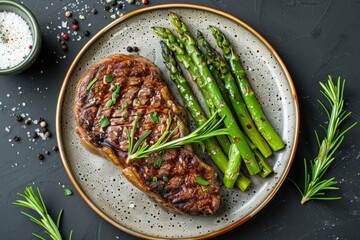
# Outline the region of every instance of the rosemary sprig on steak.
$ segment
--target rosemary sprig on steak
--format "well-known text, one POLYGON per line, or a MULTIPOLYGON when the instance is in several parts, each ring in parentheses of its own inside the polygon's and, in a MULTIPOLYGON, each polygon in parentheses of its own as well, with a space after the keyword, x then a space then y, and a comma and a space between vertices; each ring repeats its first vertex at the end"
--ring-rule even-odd
POLYGON ((178 148, 185 144, 198 143, 202 144, 203 140, 216 136, 228 134, 228 129, 224 128, 219 128, 223 121, 224 117, 219 120, 221 121, 216 121, 217 113, 215 113, 202 125, 197 129, 189 134, 187 136, 170 141, 168 141, 175 132, 180 125, 179 125, 174 129, 170 131, 171 118, 167 118, 167 127, 162 135, 155 144, 149 146, 149 144, 144 140, 151 134, 152 130, 149 130, 140 137, 136 143, 134 142, 135 130, 138 121, 141 116, 139 113, 135 118, 131 132, 127 128, 127 134, 129 145, 128 155, 127 159, 127 163, 128 163, 137 159, 145 158, 152 153, 166 149, 178 148))

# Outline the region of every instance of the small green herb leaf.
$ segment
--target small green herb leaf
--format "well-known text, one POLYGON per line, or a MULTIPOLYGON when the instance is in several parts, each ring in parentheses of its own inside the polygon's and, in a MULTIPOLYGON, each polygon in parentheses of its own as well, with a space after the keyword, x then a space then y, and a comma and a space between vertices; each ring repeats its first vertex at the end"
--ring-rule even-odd
POLYGON ((115 103, 118 98, 119 98, 119 94, 116 92, 115 91, 112 95, 112 99, 115 100, 115 103))
POLYGON ((131 154, 133 154, 147 137, 152 133, 152 130, 149 130, 143 134, 139 139, 134 146, 132 151, 131 154))
POLYGON ((159 123, 159 117, 157 112, 153 112, 155 113, 150 113, 150 117, 151 117, 154 123, 159 123))
POLYGON ((123 116, 124 118, 128 118, 129 116, 129 114, 128 113, 124 113, 123 116))
POLYGON ((210 185, 208 184, 210 183, 206 180, 200 177, 197 177, 196 182, 201 185, 206 186, 210 185))
POLYGON ((138 105, 139 100, 138 99, 134 99, 133 101, 133 105, 135 106, 139 106, 138 105))
POLYGON ((98 79, 96 77, 94 78, 93 79, 88 85, 86 89, 86 90, 90 90, 91 88, 95 83, 98 79))
POLYGON ((154 165, 155 167, 159 167, 160 169, 162 162, 165 152, 165 150, 162 150, 160 154, 154 161, 154 165))
POLYGON ((105 75, 104 78, 105 81, 109 83, 111 83, 113 79, 112 80, 112 76, 108 75, 105 75))
POLYGON ((73 194, 73 193, 70 189, 66 188, 65 187, 64 192, 65 196, 69 196, 73 194))
POLYGON ((168 182, 168 177, 167 176, 163 176, 162 179, 164 182, 168 182))
POLYGON ((106 104, 106 107, 109 108, 114 105, 115 101, 113 99, 109 100, 106 104))
POLYGON ((106 126, 110 125, 110 120, 106 117, 104 116, 100 121, 100 127, 103 128, 108 127, 106 126))
POLYGON ((208 188, 204 188, 203 191, 204 192, 208 192, 210 190, 208 188))
POLYGON ((121 89, 121 86, 119 85, 117 85, 115 91, 115 93, 119 94, 121 89))
POLYGON ((157 182, 158 180, 159 179, 155 176, 153 176, 152 179, 153 182, 157 182))

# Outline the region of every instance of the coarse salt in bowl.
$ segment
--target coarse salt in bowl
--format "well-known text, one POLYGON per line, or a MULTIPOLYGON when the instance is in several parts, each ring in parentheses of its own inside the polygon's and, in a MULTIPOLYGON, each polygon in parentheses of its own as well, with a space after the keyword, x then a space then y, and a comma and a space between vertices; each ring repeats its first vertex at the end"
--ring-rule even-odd
POLYGON ((29 67, 36 59, 40 51, 41 45, 41 33, 36 19, 32 13, 25 7, 21 4, 12 1, 4 0, 0 0, 0 75, 4 75, 20 73, 29 67))

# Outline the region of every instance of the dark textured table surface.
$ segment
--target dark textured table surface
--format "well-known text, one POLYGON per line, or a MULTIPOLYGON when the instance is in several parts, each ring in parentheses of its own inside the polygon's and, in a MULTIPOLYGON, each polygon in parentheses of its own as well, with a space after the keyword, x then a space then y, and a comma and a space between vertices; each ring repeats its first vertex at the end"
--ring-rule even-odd
MULTIPOLYGON (((0 77, 0 178, 1 185, 0 198, 0 239, 33 239, 31 232, 42 233, 41 229, 19 213, 20 208, 11 204, 17 197, 16 192, 22 192, 26 186, 32 185, 40 188, 50 211, 54 216, 62 207, 64 210, 61 228, 62 232, 69 233, 70 229, 74 229, 73 239, 136 239, 113 227, 94 213, 79 196, 73 188, 65 172, 58 153, 51 150, 56 143, 55 136, 55 112, 57 99, 61 84, 69 66, 79 50, 95 33, 114 20, 108 12, 104 11, 105 0, 30 0, 23 3, 32 10, 40 23, 43 40, 41 55, 33 66, 27 71, 18 75, 0 77), (81 32, 87 30, 92 34, 88 37, 69 36, 74 40, 68 41, 69 52, 64 53, 56 39, 63 30, 60 25, 66 20, 64 13, 66 8, 73 12, 74 18, 84 14, 87 19, 80 21, 81 32), (53 135, 52 139, 31 141, 32 132, 39 126, 32 124, 24 128, 23 124, 16 122, 14 114, 26 114, 33 119, 42 117, 46 120, 53 135), (45 150, 52 151, 42 162, 37 159, 37 155, 45 150), (73 196, 65 196, 63 192, 64 187, 74 190, 73 196), (88 12, 93 6, 98 10, 98 14, 94 15, 88 12), (21 137, 21 142, 9 141, 16 135, 21 137)), ((306 0, 210 0, 184 0, 170 2, 200 4, 228 12, 246 22, 266 38, 283 59, 293 79, 299 99, 301 114, 301 126, 298 150, 289 176, 297 182, 303 182, 303 158, 315 156, 317 149, 313 130, 326 120, 325 116, 316 101, 320 96, 318 82, 327 80, 327 75, 346 77, 346 108, 354 113, 349 121, 359 120, 360 108, 360 1, 306 0)), ((300 195, 289 181, 285 181, 282 187, 265 208, 252 219, 241 226, 217 238, 224 239, 360 239, 360 150, 357 139, 360 133, 360 128, 356 127, 346 138, 334 164, 329 170, 327 176, 334 176, 339 182, 341 200, 328 202, 311 202, 303 206, 300 202, 300 195)), ((120 12, 126 13, 145 6, 125 3, 125 8, 120 12)), ((149 6, 158 4, 171 3, 164 0, 150 0, 149 6)))

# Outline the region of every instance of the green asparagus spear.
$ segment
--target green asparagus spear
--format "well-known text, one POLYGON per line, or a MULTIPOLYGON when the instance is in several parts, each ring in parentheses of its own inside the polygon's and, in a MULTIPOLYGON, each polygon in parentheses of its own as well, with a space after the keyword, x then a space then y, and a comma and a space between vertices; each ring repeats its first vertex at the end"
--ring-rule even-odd
MULTIPOLYGON (((177 37, 173 35, 169 29, 157 27, 153 27, 153 31, 162 38, 164 42, 172 52, 176 53, 177 58, 189 72, 192 78, 199 86, 201 92, 203 96, 205 103, 206 111, 208 116, 212 115, 216 109, 212 102, 210 94, 206 90, 202 85, 200 73, 198 67, 192 63, 190 56, 186 53, 182 44, 177 37)), ((218 140, 221 147, 225 153, 228 153, 231 144, 227 136, 217 136, 217 140, 218 140)))
POLYGON ((260 168, 260 170, 259 174, 264 178, 266 177, 274 171, 268 162, 263 156, 259 150, 257 149, 252 150, 254 151, 255 156, 260 168))
POLYGON ((258 149, 256 145, 255 146, 247 136, 246 140, 248 143, 252 151, 254 152, 255 156, 260 168, 260 170, 259 174, 264 178, 266 177, 273 172, 273 170, 272 168, 265 157, 264 157, 258 149))
POLYGON ((240 160, 241 156, 240 152, 235 144, 231 144, 229 152, 229 161, 224 174, 223 182, 226 188, 232 188, 234 184, 236 179, 237 179, 240 172, 240 166, 241 162, 240 160))
MULTIPOLYGON (((198 102, 186 80, 182 74, 181 70, 177 64, 173 54, 164 42, 161 42, 162 52, 163 57, 166 66, 170 72, 170 77, 175 83, 183 100, 185 106, 193 117, 195 124, 199 127, 207 121, 207 118, 205 114, 202 110, 198 102)), ((220 171, 224 173, 228 162, 227 156, 224 153, 219 146, 215 138, 211 138, 204 141, 207 152, 209 156, 220 170, 220 171)), ((249 186, 251 182, 246 176, 241 173, 237 179, 236 184, 242 191, 245 191, 249 186)))
POLYGON ((246 165, 250 174, 253 175, 258 173, 260 169, 256 161, 253 153, 247 143, 245 139, 245 135, 238 126, 229 106, 225 102, 217 85, 206 63, 202 57, 200 52, 197 47, 194 39, 193 39, 184 23, 183 23, 175 13, 170 13, 170 19, 174 30, 179 34, 179 38, 186 50, 186 51, 190 56, 194 63, 198 66, 204 86, 211 95, 211 99, 213 100, 214 104, 219 112, 220 117, 225 117, 224 122, 229 131, 229 135, 231 136, 231 142, 237 146, 246 165))
POLYGON ((236 115, 243 129, 246 134, 250 139, 257 147, 265 158, 269 157, 272 153, 271 149, 267 143, 260 134, 256 128, 241 96, 240 92, 232 75, 226 63, 218 52, 210 46, 203 36, 199 30, 197 36, 199 49, 203 54, 208 64, 214 68, 212 72, 218 74, 224 82, 227 89, 228 94, 225 94, 230 96, 230 100, 233 107, 236 115))
POLYGON ((285 145, 281 138, 271 125, 264 113, 249 83, 244 70, 240 62, 239 56, 235 52, 232 46, 228 40, 222 32, 214 26, 210 26, 213 35, 216 40, 217 44, 222 50, 225 58, 228 62, 230 64, 231 70, 234 75, 241 92, 242 96, 251 115, 259 131, 265 139, 269 144, 271 148, 275 151, 282 149, 285 145))

